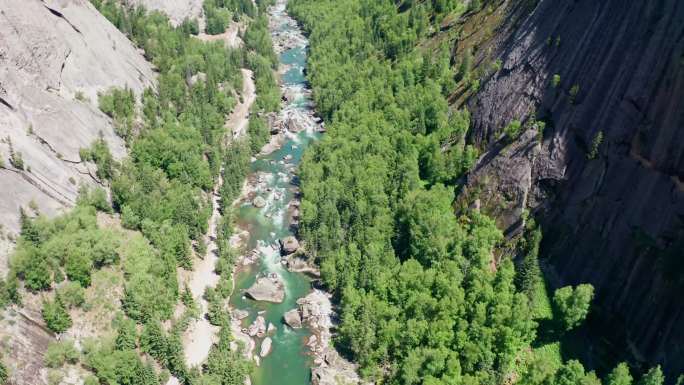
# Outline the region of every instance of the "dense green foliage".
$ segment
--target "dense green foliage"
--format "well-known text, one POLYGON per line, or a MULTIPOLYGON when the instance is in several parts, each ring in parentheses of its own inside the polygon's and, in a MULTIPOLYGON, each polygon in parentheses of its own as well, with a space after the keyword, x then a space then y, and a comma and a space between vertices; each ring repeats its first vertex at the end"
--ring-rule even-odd
POLYGON ((114 120, 114 127, 118 135, 128 141, 133 136, 133 121, 135 114, 135 97, 132 90, 128 89, 121 89, 113 88, 107 92, 99 94, 99 103, 100 109, 114 120))
POLYGON ((264 118, 256 115, 252 115, 249 120, 248 130, 250 141, 250 146, 252 153, 258 153, 265 144, 269 141, 270 137, 270 131, 266 121, 264 118))
POLYGON ((311 252, 320 259, 326 284, 340 296, 343 308, 339 344, 349 349, 366 374, 384 378, 391 383, 417 384, 422 383, 499 383, 513 369, 518 352, 535 337, 532 319, 518 315, 530 313, 527 297, 515 289, 513 264, 506 258, 494 269, 492 250, 503 238, 491 220, 474 212, 459 218, 452 213, 453 189, 442 184, 452 184, 475 161, 475 151, 463 142, 470 121, 468 112, 450 110, 445 99, 455 84, 447 49, 440 47, 435 55, 411 50, 421 32, 389 2, 299 0, 291 2, 291 8, 310 33, 311 53, 309 62, 315 102, 328 123, 328 133, 320 144, 307 153, 301 171, 303 198, 301 231, 311 252))
POLYGON ((67 330, 73 324, 70 316, 58 295, 54 300, 47 300, 43 302, 42 311, 42 316, 48 328, 56 333, 61 333, 67 330))
POLYGON ((22 212, 22 235, 18 242, 17 249, 11 261, 12 270, 24 280, 27 288, 34 291, 50 289, 53 281, 60 282, 66 277, 71 281, 76 282, 85 287, 90 285, 92 269, 116 263, 119 258, 117 250, 119 241, 111 231, 98 228, 95 209, 91 206, 79 205, 72 212, 53 220, 42 217, 32 219, 22 212))
POLYGON ((219 34, 223 33, 231 21, 231 19, 237 20, 239 16, 243 14, 254 18, 256 10, 251 0, 204 0, 203 5, 206 21, 206 30, 208 34, 219 34))
MULTIPOLYGON (((468 112, 451 110, 445 97, 451 93, 458 79, 479 88, 479 79, 472 79, 472 52, 453 59, 446 47, 418 43, 447 13, 458 15, 466 10, 461 1, 404 2, 353 0, 291 0, 289 9, 303 24, 310 37, 309 75, 317 108, 325 120, 328 134, 305 154, 301 170, 303 200, 300 232, 306 242, 307 251, 320 262, 324 281, 342 303, 338 343, 360 364, 362 373, 384 384, 498 384, 516 381, 526 385, 601 384, 594 372, 587 372, 578 360, 563 361, 550 345, 532 350, 537 320, 562 324, 563 331, 577 326, 588 314, 593 291, 588 284, 558 291, 554 314, 538 262, 541 231, 532 221, 519 247, 506 243, 491 219, 469 210, 453 215, 454 188, 460 176, 472 166, 477 154, 464 140, 470 121, 468 112), (514 268, 512 258, 520 252, 521 262, 514 268)), ((518 137, 524 128, 515 120, 503 131, 509 141, 518 137)), ((471 2, 470 11, 480 10, 483 2, 471 2)))
POLYGON ((104 180, 111 180, 114 175, 114 169, 116 165, 116 162, 113 157, 106 142, 103 138, 100 138, 93 142, 90 148, 84 148, 80 149, 79 153, 81 160, 94 162, 97 166, 97 177, 104 180))
MULTIPOLYGON (((206 194, 212 189, 220 170, 224 155, 233 152, 224 150, 225 118, 236 104, 231 91, 242 87, 241 68, 244 54, 241 50, 226 49, 221 43, 207 44, 191 37, 192 27, 171 28, 166 17, 154 12, 147 14, 141 9, 125 9, 112 2, 96 2, 99 10, 146 52, 146 56, 160 69, 159 82, 156 92, 147 89, 141 99, 143 123, 138 133, 130 141, 131 157, 120 166, 112 181, 112 202, 120 213, 124 226, 142 231, 149 243, 138 238, 125 246, 133 257, 126 261, 125 267, 127 281, 124 302, 124 308, 129 316, 142 322, 156 318, 166 319, 170 316, 179 292, 175 269, 177 265, 191 268, 191 241, 200 239, 206 231, 211 207, 206 194)), ((205 2, 207 7, 217 7, 226 12, 240 2, 205 2)), ((229 178, 241 179, 244 174, 240 174, 229 178)))
POLYGON ((85 360, 88 367, 92 368, 101 384, 126 384, 149 385, 158 385, 159 381, 153 367, 150 363, 145 363, 139 358, 138 354, 135 350, 129 349, 120 350, 115 348, 110 344, 106 342, 100 346, 86 351, 86 356, 85 360))
POLYGON ((253 72, 255 80, 255 85, 257 97, 255 110, 261 112, 267 112, 278 111, 280 107, 280 89, 277 85, 276 78, 273 70, 277 68, 278 61, 272 47, 272 42, 268 26, 268 20, 265 15, 261 15, 250 24, 247 29, 244 36, 246 46, 249 50, 246 57, 247 64, 253 72))
POLYGON ((633 380, 628 367, 625 363, 622 363, 617 366, 607 375, 606 380, 606 385, 631 385, 633 380))
POLYGON ((252 371, 252 363, 241 358, 242 352, 242 347, 235 351, 231 349, 230 344, 232 340, 229 327, 222 327, 219 333, 219 340, 218 344, 214 345, 210 351, 205 367, 202 385, 234 385, 243 384, 245 377, 252 371))
POLYGON ((569 330, 579 325, 586 317, 589 311, 589 308, 594 295, 594 289, 592 285, 588 284, 581 284, 574 288, 570 286, 557 289, 554 294, 553 301, 556 308, 559 313, 558 319, 562 322, 564 329, 569 330))
POLYGON ((7 382, 9 375, 7 369, 2 361, 0 361, 0 385, 5 385, 7 382))

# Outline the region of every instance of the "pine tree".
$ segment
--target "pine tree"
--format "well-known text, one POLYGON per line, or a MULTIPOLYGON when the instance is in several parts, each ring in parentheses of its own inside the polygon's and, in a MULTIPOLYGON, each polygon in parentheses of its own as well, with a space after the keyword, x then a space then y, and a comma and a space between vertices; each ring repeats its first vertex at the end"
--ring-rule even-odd
POLYGON ((660 365, 652 368, 642 377, 638 383, 638 385, 662 385, 665 379, 661 369, 660 365))
POLYGON ((72 326, 72 321, 70 316, 63 304, 60 297, 57 295, 54 301, 46 300, 43 304, 42 315, 49 329, 56 333, 62 333, 72 326))
POLYGON ((628 367, 626 363, 622 362, 615 367, 608 375, 606 379, 606 385, 631 385, 633 380, 628 367))

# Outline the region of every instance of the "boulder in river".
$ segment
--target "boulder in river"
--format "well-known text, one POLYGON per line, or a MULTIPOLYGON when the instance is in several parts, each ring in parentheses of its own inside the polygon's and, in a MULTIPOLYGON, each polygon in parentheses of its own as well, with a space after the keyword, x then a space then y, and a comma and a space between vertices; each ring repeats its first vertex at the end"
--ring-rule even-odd
POLYGON ((262 342, 261 344, 260 355, 262 358, 267 356, 271 351, 272 345, 272 340, 270 337, 266 337, 262 342))
POLYGON ((249 336, 253 337, 255 336, 259 337, 263 337, 264 334, 265 336, 266 329, 266 325, 265 320, 263 316, 257 316, 254 322, 248 327, 246 332, 249 336))
POLYGON ((292 309, 284 314, 284 320, 287 325, 294 329, 297 329, 302 327, 302 322, 300 314, 298 309, 292 309))
POLYGON ((244 318, 248 317, 249 314, 248 311, 240 309, 234 309, 231 314, 233 318, 233 319, 240 320, 244 319, 244 318))
POLYGON ((250 298, 257 301, 263 301, 277 303, 282 303, 285 295, 284 285, 278 276, 276 275, 273 277, 259 277, 254 284, 246 291, 246 295, 250 298))
POLYGON ((296 118, 292 117, 287 122, 287 130, 293 133, 297 133, 303 130, 304 130, 304 128, 301 123, 302 122, 298 122, 296 118))
POLYGON ((266 202, 263 197, 258 196, 254 198, 252 202, 253 206, 257 208, 262 208, 266 206, 266 202))
POLYGON ((293 236, 289 236, 280 240, 281 250, 281 254, 283 255, 287 255, 291 254, 295 252, 299 249, 300 246, 298 240, 293 236))

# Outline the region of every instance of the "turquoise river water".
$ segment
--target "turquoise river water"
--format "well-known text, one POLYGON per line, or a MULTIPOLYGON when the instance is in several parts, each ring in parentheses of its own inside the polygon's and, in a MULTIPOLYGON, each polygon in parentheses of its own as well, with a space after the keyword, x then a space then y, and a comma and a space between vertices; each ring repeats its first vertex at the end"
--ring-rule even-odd
MULTIPOLYGON (((283 323, 283 313, 297 307, 296 300, 307 295, 311 290, 311 280, 305 274, 289 272, 282 264, 278 246, 278 240, 294 233, 290 221, 290 207, 294 202, 297 190, 295 172, 305 149, 322 135, 316 130, 312 114, 312 106, 304 74, 306 64, 307 42, 298 27, 285 11, 285 1, 281 0, 269 10, 271 33, 279 55, 281 66, 285 69, 280 78, 283 94, 296 95, 285 102, 279 117, 282 122, 296 115, 305 129, 296 133, 286 132, 284 142, 279 149, 267 155, 257 157, 251 164, 251 179, 259 181, 255 192, 268 203, 262 208, 256 208, 249 202, 243 202, 239 209, 237 222, 240 228, 249 230, 249 236, 244 246, 246 250, 258 250, 260 257, 256 264, 239 272, 235 279, 235 290, 230 302, 233 308, 247 310, 249 315, 243 322, 243 326, 247 326, 253 322, 259 313, 266 319, 266 324, 272 323, 278 330, 271 336, 273 343, 271 353, 260 360, 260 364, 251 378, 253 385, 302 385, 310 383, 311 357, 305 344, 310 333, 307 328, 291 329, 283 323), (278 273, 285 285, 285 301, 280 304, 253 301, 244 297, 244 291, 254 283, 258 275, 264 275, 278 273)), ((256 339, 255 355, 259 353, 261 339, 256 339)))

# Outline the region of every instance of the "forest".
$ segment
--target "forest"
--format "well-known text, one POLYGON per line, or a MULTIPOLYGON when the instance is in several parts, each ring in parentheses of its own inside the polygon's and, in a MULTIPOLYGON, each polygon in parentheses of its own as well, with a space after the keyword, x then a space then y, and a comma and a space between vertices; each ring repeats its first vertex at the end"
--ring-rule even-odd
MULTIPOLYGON (((377 383, 402 384, 496 384, 517 382, 523 384, 661 384, 665 380, 660 367, 637 369, 621 363, 601 379, 575 359, 562 359, 559 338, 582 323, 589 312, 594 292, 592 285, 567 286, 549 293, 539 266, 538 256, 542 230, 530 220, 523 238, 507 241, 491 219, 473 209, 457 209, 454 201, 461 177, 475 164, 479 149, 466 143, 469 111, 452 109, 447 100, 458 81, 479 86, 472 74, 471 56, 452 58, 448 46, 421 47, 422 38, 447 15, 480 9, 481 2, 471 2, 467 8, 458 1, 406 2, 354 0, 291 0, 288 5, 291 13, 302 23, 311 41, 308 78, 312 85, 316 107, 326 122, 327 133, 322 141, 306 153, 301 169, 303 202, 300 232, 310 253, 320 264, 324 282, 341 303, 341 321, 336 346, 360 364, 362 375, 377 383)), ((519 121, 504 131, 510 139, 522 132, 519 121)))

